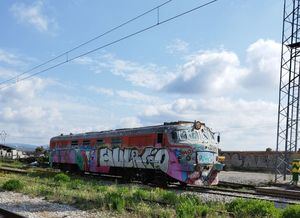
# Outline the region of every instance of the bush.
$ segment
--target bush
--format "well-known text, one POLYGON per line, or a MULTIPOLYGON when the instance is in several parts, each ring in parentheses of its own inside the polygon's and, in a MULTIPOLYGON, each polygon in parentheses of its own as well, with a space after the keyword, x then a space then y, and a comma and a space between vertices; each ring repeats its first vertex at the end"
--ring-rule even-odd
POLYGON ((169 191, 164 191, 166 192, 162 194, 161 199, 163 202, 174 205, 177 203, 178 199, 177 194, 173 192, 169 191))
POLYGON ((152 211, 151 215, 152 217, 167 218, 171 218, 176 216, 174 209, 166 208, 153 208, 152 211))
POLYGON ((24 187, 23 182, 22 184, 19 180, 13 179, 11 179, 9 180, 3 184, 2 188, 9 191, 15 191, 20 190, 24 187))
POLYGON ((178 217, 187 218, 191 218, 205 216, 208 214, 208 207, 205 205, 201 204, 201 202, 195 197, 187 196, 185 197, 181 197, 179 202, 176 208, 176 213, 178 217))
POLYGON ((105 186, 99 185, 101 186, 96 186, 95 190, 98 192, 102 193, 107 192, 108 188, 109 187, 105 186))
POLYGON ((45 186, 41 186, 38 190, 38 193, 43 196, 45 197, 50 196, 54 193, 53 192, 51 188, 45 186))
POLYGON ((282 217, 285 218, 299 218, 300 216, 300 205, 290 205, 292 206, 288 206, 283 212, 282 217))
POLYGON ((122 212, 125 208, 125 199, 121 193, 117 192, 110 192, 105 194, 105 199, 104 197, 107 206, 108 206, 110 210, 112 209, 118 211, 118 212, 122 212))
POLYGON ((139 216, 140 217, 151 217, 151 207, 143 202, 144 203, 139 203, 136 207, 135 209, 137 213, 139 216))
POLYGON ((68 188, 73 189, 80 189, 81 188, 83 184, 81 180, 75 179, 76 180, 72 180, 68 185, 68 188))
POLYGON ((148 191, 141 189, 136 189, 134 193, 133 194, 133 199, 137 201, 141 201, 147 199, 149 199, 150 198, 149 193, 148 191))
POLYGON ((237 217, 278 217, 280 216, 280 210, 275 208, 274 203, 268 201, 262 200, 251 199, 251 200, 236 199, 226 205, 227 212, 228 211, 233 213, 237 217))
POLYGON ((54 176, 54 181, 57 182, 64 182, 62 183, 66 182, 69 182, 70 181, 70 177, 67 175, 63 173, 60 173, 54 176))

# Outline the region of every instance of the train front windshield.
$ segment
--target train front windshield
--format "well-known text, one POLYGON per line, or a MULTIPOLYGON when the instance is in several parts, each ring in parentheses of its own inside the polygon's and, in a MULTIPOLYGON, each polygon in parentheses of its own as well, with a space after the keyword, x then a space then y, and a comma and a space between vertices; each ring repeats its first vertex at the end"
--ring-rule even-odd
POLYGON ((185 128, 173 130, 171 133, 171 135, 173 142, 177 143, 194 144, 208 144, 215 145, 218 143, 215 136, 215 132, 214 134, 209 128, 205 127, 203 127, 199 130, 193 129, 195 128, 189 127, 191 128, 185 128))

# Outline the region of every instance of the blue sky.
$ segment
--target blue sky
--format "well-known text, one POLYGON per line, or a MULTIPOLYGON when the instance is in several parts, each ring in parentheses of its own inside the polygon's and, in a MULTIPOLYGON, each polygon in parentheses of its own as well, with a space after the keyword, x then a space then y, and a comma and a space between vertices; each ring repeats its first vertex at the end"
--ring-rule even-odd
MULTIPOLYGON (((88 131, 159 124, 170 120, 201 120, 216 131, 220 131, 222 135, 221 149, 226 150, 263 150, 267 147, 275 147, 277 103, 283 2, 278 0, 250 1, 220 0, 214 4, 96 52, 17 84, 0 90, 0 128, 8 133, 7 140, 11 142, 46 144, 52 136, 64 133, 88 131)), ((48 1, 0 1, 0 24, 6 30, 1 32, 0 47, 0 82, 8 79, 35 66, 104 32, 111 28, 164 2, 158 1, 48 1)), ((156 11, 121 29, 69 54, 69 58, 122 37, 156 22, 156 11)), ((160 8, 160 19, 163 20, 208 1, 184 1, 174 0, 160 8)))

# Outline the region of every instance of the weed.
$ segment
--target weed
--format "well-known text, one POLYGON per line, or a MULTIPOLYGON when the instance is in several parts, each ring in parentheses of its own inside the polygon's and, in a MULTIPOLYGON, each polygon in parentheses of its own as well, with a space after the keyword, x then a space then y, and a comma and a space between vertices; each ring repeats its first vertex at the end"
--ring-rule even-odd
POLYGON ((78 179, 74 179, 76 180, 72 180, 68 185, 68 188, 73 189, 80 189, 83 185, 82 181, 78 179))
POLYGON ((181 197, 179 202, 176 208, 176 213, 178 217, 190 218, 197 217, 206 216, 208 212, 208 206, 201 204, 200 200, 197 197, 193 196, 187 196, 185 197, 181 197))
POLYGON ((288 206, 283 212, 282 217, 285 218, 299 218, 300 216, 300 205, 290 205, 292 206, 288 206))
POLYGON ((165 192, 161 194, 161 200, 166 203, 174 205, 178 202, 178 198, 176 193, 169 191, 165 191, 165 192))
POLYGON ((95 190, 98 192, 102 193, 107 192, 108 188, 107 186, 96 186, 95 190))
POLYGON ((156 207, 158 208, 153 208, 152 213, 151 212, 152 217, 167 218, 171 218, 176 216, 175 210, 170 208, 166 208, 156 207))
POLYGON ((151 207, 145 203, 143 202, 141 203, 139 203, 136 207, 135 209, 137 213, 139 216, 140 217, 151 217, 151 207))
POLYGON ((143 189, 137 189, 133 192, 133 196, 134 200, 139 201, 141 201, 145 199, 149 199, 150 196, 149 191, 147 191, 143 189))
POLYGON ((63 183, 68 182, 70 181, 70 177, 67 175, 63 173, 59 173, 54 176, 54 181, 58 183, 63 183))
POLYGON ((274 203, 268 201, 251 199, 251 200, 236 199, 226 205, 227 211, 234 213, 236 217, 279 217, 280 215, 280 210, 275 208, 274 203))
POLYGON ((110 210, 115 210, 119 212, 122 212, 125 208, 125 199, 121 193, 117 192, 108 192, 107 194, 106 192, 104 199, 106 204, 110 210))
POLYGON ((19 180, 13 179, 11 179, 9 180, 3 184, 2 188, 5 190, 11 191, 15 191, 20 190, 24 187, 24 184, 19 180))
POLYGON ((53 191, 51 190, 52 189, 45 186, 40 186, 39 190, 38 188, 38 193, 41 195, 46 197, 52 195, 53 193, 53 191))

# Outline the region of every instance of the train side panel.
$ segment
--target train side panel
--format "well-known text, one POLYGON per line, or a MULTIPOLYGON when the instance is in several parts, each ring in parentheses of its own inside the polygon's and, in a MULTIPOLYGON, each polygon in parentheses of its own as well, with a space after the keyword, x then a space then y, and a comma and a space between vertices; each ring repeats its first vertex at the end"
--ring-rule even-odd
MULTIPOLYGON (((210 169, 209 174, 202 173, 200 170, 196 170, 200 161, 199 156, 205 160, 217 157, 217 153, 204 151, 203 148, 197 148, 186 145, 174 145, 169 142, 167 134, 163 133, 154 133, 150 134, 145 134, 129 136, 115 137, 107 137, 99 139, 95 138, 73 140, 69 139, 52 141, 50 143, 51 152, 50 157, 50 162, 53 165, 75 167, 82 171, 98 173, 112 173, 116 172, 125 175, 130 173, 129 169, 133 169, 135 173, 143 174, 149 176, 153 172, 161 172, 174 180, 186 183, 200 185, 217 183, 217 170, 210 169)), ((215 160, 209 160, 211 163, 215 160)))

